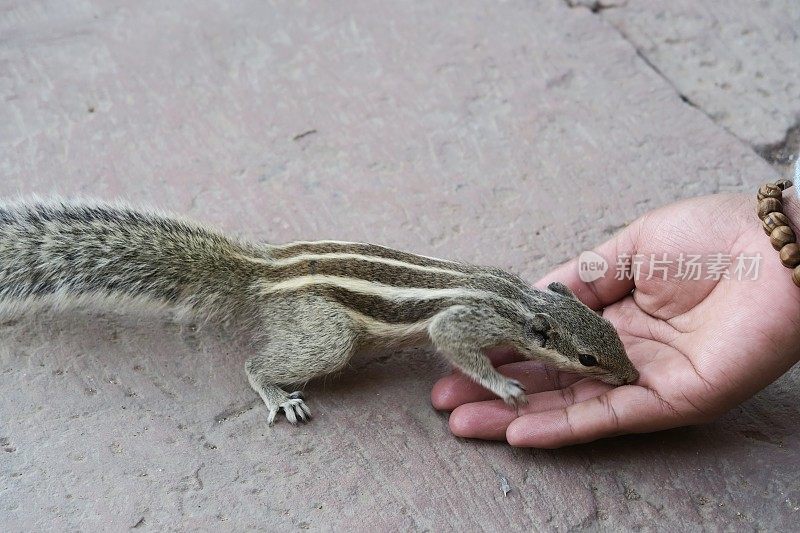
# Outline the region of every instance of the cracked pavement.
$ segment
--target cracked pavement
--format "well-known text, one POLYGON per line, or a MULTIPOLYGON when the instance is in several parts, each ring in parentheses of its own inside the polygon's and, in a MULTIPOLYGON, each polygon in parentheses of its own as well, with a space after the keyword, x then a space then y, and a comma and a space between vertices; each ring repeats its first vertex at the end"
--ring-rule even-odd
MULTIPOLYGON (((749 191, 787 166, 798 145, 800 102, 800 6, 794 1, 549 0, 444 4, 426 2, 268 3, 259 0, 154 2, 9 0, 0 13, 0 194, 89 195, 157 205, 256 239, 275 241, 324 238, 373 241, 422 253, 498 265, 534 280, 552 266, 590 247, 649 209, 678 199, 722 191, 749 191)), ((266 426, 266 412, 248 386, 242 367, 251 347, 220 329, 173 324, 168 319, 87 312, 16 317, 0 320, 0 527, 4 530, 374 529, 599 530, 789 530, 796 527, 800 501, 796 475, 800 394, 796 369, 712 425, 628 437, 555 451, 521 450, 451 437, 446 415, 432 411, 427 394, 447 367, 423 351, 365 355, 340 376, 310 384, 305 392, 316 419, 306 427, 266 426)))
POLYGON ((638 50, 641 55, 688 103, 709 116, 711 120, 748 145, 784 173, 788 170, 800 147, 800 33, 800 9, 793 0, 770 0, 756 5, 746 0, 699 2, 684 0, 665 2, 654 0, 627 0, 605 4, 597 13, 611 24, 638 50))

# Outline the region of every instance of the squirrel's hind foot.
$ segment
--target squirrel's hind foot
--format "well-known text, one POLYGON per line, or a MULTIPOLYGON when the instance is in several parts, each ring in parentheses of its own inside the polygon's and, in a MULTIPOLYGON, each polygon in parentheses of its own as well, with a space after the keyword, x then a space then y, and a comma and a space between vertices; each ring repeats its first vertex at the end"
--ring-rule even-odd
POLYGON ((295 425, 299 422, 305 423, 311 419, 311 414, 310 410, 303 400, 301 391, 296 391, 287 395, 287 400, 277 405, 268 405, 269 410, 268 421, 268 425, 272 428, 279 411, 283 411, 289 423, 295 425))
POLYGON ((267 421, 269 426, 273 426, 280 411, 283 411, 289 423, 295 425, 300 422, 305 423, 311 419, 311 412, 309 408, 305 403, 300 391, 288 393, 279 387, 271 384, 266 384, 254 373, 248 371, 248 377, 253 389, 257 392, 264 402, 267 407, 269 412, 267 421))

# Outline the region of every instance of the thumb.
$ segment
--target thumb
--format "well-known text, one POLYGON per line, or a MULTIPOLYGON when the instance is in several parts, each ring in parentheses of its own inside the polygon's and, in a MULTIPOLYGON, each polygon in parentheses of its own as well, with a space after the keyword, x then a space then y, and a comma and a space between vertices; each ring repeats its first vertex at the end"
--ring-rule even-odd
POLYGON ((634 281, 630 273, 630 268, 619 262, 625 258, 631 258, 637 253, 643 218, 639 218, 610 239, 592 250, 557 267, 538 281, 535 285, 541 288, 545 287, 550 283, 558 281, 568 286, 580 300, 592 309, 599 310, 621 299, 634 289, 634 281), (584 269, 589 260, 605 264, 607 269, 598 277, 592 275, 596 270, 591 271, 584 269), (583 276, 581 269, 584 265, 583 276))

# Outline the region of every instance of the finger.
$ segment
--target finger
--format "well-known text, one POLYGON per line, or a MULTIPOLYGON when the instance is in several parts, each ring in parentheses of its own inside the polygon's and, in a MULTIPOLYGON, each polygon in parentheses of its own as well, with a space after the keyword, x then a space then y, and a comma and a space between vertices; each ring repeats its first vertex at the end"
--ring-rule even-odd
POLYGON ((586 282, 582 280, 579 274, 579 259, 575 258, 557 267, 536 283, 536 287, 545 288, 550 282, 558 281, 570 287, 577 297, 592 309, 599 310, 619 300, 634 289, 634 281, 627 276, 619 276, 617 268, 618 258, 634 256, 637 252, 639 236, 643 220, 639 218, 613 237, 593 250, 605 260, 608 270, 600 277, 594 281, 586 282))
POLYGON ((506 439, 511 445, 541 448, 554 448, 593 441, 597 439, 629 433, 654 431, 680 425, 677 417, 666 409, 647 388, 635 386, 622 386, 586 400, 561 408, 521 416, 510 423, 506 432, 506 439))
POLYGON ((567 406, 600 395, 609 390, 611 386, 597 381, 584 379, 564 389, 543 392, 527 396, 528 404, 517 409, 507 405, 501 400, 497 400, 467 403, 456 408, 451 414, 449 424, 451 430, 456 436, 493 440, 503 440, 506 436, 506 431, 509 425, 518 417, 542 411, 547 411, 567 406))
POLYGON ((565 388, 546 391, 534 394, 528 396, 528 403, 524 409, 520 410, 520 416, 557 409, 565 408, 576 403, 585 401, 605 393, 614 388, 613 386, 593 379, 583 379, 565 388))
POLYGON ((501 399, 464 404, 458 407, 449 416, 449 426, 451 431, 455 436, 488 440, 505 440, 508 426, 518 417, 516 409, 506 404, 501 399))
MULTIPOLYGON (((434 386, 431 393, 431 401, 434 407, 439 410, 451 410, 465 403, 496 399, 496 395, 489 391, 461 372, 456 372, 440 379, 434 386)), ((581 379, 579 375, 560 372, 548 368, 541 364, 530 361, 524 361, 500 366, 498 369, 502 374, 521 382, 526 391, 531 392, 547 391, 567 386, 581 379)))
POLYGON ((493 365, 496 367, 510 363, 524 360, 524 356, 512 348, 508 347, 499 347, 486 350, 487 357, 491 360, 493 365))

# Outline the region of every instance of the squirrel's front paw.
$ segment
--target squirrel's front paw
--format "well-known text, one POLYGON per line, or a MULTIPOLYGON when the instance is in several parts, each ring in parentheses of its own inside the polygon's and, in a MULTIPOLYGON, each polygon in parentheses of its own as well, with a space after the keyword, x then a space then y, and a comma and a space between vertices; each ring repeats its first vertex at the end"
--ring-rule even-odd
POLYGON ((507 404, 517 407, 527 404, 527 399, 523 385, 519 381, 512 379, 507 379, 503 384, 498 394, 507 404))
POLYGON ((269 406, 268 425, 272 428, 279 411, 282 409, 288 421, 294 426, 299 422, 308 422, 311 418, 311 414, 310 410, 303 400, 301 391, 296 391, 287 395, 286 400, 276 406, 269 406))

